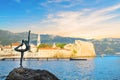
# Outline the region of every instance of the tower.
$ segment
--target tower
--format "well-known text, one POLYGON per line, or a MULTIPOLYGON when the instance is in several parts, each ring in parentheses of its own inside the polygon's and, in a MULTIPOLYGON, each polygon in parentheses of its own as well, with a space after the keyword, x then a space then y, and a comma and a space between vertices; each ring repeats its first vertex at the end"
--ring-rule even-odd
POLYGON ((56 44, 54 42, 53 44, 53 48, 56 48, 56 44))
POLYGON ((41 43, 40 38, 40 34, 38 34, 37 45, 38 47, 41 43))

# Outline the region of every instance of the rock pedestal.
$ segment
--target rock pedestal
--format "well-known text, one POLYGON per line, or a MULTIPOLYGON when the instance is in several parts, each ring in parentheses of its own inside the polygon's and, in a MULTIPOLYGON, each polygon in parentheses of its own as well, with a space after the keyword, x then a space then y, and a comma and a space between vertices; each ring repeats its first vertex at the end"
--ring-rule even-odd
POLYGON ((16 68, 12 70, 7 77, 6 80, 59 80, 55 75, 45 70, 36 70, 25 68, 16 68))

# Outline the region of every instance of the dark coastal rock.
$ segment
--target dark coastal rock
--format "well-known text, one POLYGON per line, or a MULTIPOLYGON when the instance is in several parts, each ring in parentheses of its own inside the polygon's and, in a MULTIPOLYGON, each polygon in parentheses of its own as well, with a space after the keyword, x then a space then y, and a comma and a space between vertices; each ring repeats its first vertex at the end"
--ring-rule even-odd
POLYGON ((55 75, 45 70, 36 70, 25 68, 16 68, 12 70, 7 77, 6 80, 59 80, 55 75))

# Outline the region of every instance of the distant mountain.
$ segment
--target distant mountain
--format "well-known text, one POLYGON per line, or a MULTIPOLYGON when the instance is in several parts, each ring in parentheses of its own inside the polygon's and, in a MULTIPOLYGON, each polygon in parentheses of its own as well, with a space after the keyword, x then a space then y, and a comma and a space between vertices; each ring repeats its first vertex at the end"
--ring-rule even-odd
MULTIPOLYGON (((94 44, 96 53, 99 55, 104 54, 110 55, 111 54, 120 53, 120 38, 104 38, 106 39, 99 40, 95 40, 93 39, 89 40, 91 42, 94 44)), ((0 44, 5 45, 12 44, 10 43, 17 42, 21 42, 22 38, 23 39, 27 40, 28 34, 28 32, 17 33, 13 33, 9 31, 4 30, 0 30, 0 44)), ((47 43, 51 44, 56 43, 74 43, 75 39, 76 40, 89 41, 85 39, 81 38, 75 38, 67 37, 57 36, 46 34, 42 34, 40 35, 41 43, 47 43)), ((30 39, 31 37, 31 43, 35 44, 36 46, 37 42, 37 38, 38 34, 31 33, 30 39)))
POLYGON ((14 42, 19 40, 18 35, 8 31, 2 30, 0 30, 0 43, 3 45, 10 44, 8 43, 14 42), (17 38, 16 39, 16 37, 17 37, 17 38))
POLYGON ((79 40, 86 41, 88 40, 82 38, 78 38, 64 37, 59 36, 47 35, 42 35, 40 36, 41 38, 42 43, 74 43, 75 40, 79 40))
MULTIPOLYGON (((0 44, 5 45, 12 44, 10 43, 17 42, 21 42, 22 39, 26 39, 27 41, 28 32, 17 33, 13 33, 9 31, 4 30, 0 30, 0 44)), ((40 35, 41 43, 47 43, 51 44, 56 43, 74 43, 75 40, 79 40, 88 41, 86 39, 80 38, 75 38, 67 37, 57 36, 46 34, 42 34, 40 35)), ((31 43, 36 44, 37 44, 37 36, 39 35, 32 33, 31 34, 31 43)))
MULTIPOLYGON (((41 43, 46 43, 50 44, 57 43, 67 43, 65 44, 70 43, 74 43, 75 39, 76 40, 88 41, 86 39, 80 38, 75 38, 67 37, 57 36, 45 34, 42 34, 40 35, 41 43)), ((37 42, 37 40, 32 41, 35 45, 37 42)))
POLYGON ((103 38, 105 39, 97 40, 92 40, 90 41, 94 44, 96 53, 99 55, 103 54, 110 55, 119 55, 115 53, 120 53, 120 38, 103 38))
MULTIPOLYGON (((28 33, 29 32, 17 33, 13 33, 9 31, 5 30, 0 30, 0 44, 5 45, 11 44, 11 43, 15 42, 19 42, 23 39, 27 39, 28 33)), ((36 37, 37 39, 37 35, 35 34, 31 34, 31 38, 33 41, 36 37)))

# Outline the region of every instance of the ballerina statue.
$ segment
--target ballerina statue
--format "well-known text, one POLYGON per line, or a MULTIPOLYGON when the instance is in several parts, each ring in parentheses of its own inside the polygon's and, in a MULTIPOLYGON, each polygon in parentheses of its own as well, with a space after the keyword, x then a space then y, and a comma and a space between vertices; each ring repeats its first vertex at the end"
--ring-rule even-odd
POLYGON ((24 57, 24 52, 28 51, 29 49, 30 51, 30 44, 29 46, 30 38, 30 32, 32 31, 29 31, 28 36, 28 41, 26 40, 22 40, 22 43, 18 46, 15 48, 15 51, 21 52, 20 65, 20 67, 24 67, 22 65, 23 55, 24 57), (25 45, 25 48, 23 48, 23 45, 25 45))

